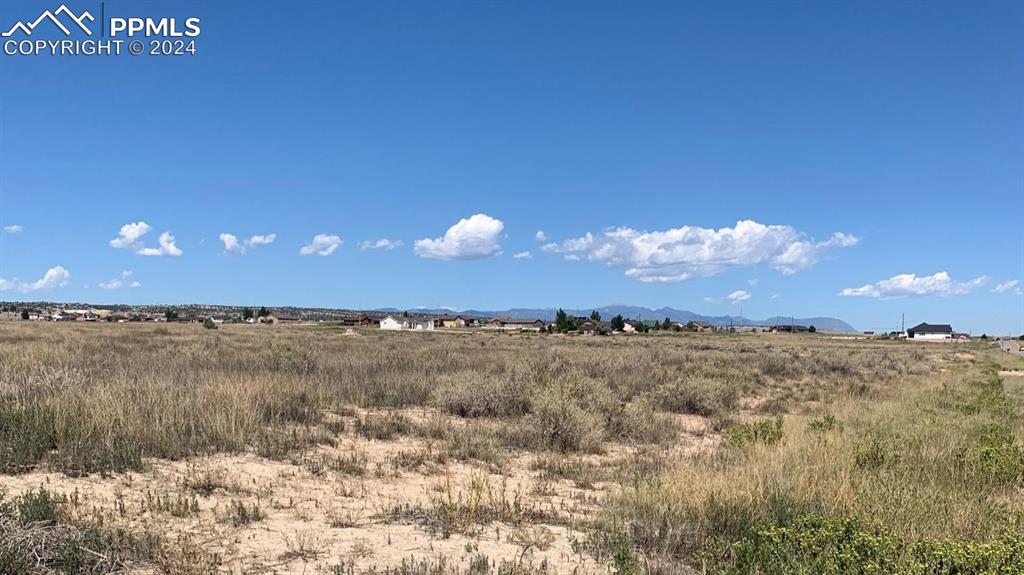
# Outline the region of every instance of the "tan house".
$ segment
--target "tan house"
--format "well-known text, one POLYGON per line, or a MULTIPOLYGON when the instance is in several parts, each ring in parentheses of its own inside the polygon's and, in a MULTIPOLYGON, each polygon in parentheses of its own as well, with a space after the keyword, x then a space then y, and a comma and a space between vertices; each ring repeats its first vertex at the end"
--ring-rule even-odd
POLYGON ((278 324, 297 324, 302 322, 301 318, 291 315, 283 313, 270 313, 272 314, 260 318, 260 323, 277 325, 278 324))
POLYGON ((705 322, 695 321, 691 321, 686 324, 685 329, 689 331, 698 332, 709 332, 713 331, 713 327, 709 324, 705 322))
POLYGON ((439 316, 435 321, 435 327, 440 328, 460 328, 467 327, 468 323, 466 318, 462 316, 439 316))

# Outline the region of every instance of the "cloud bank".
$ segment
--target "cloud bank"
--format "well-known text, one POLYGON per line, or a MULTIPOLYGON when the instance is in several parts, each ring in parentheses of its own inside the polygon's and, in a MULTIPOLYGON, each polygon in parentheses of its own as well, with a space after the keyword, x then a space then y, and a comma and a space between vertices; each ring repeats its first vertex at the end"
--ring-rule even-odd
POLYGON ((689 226, 651 232, 622 227, 609 229, 598 235, 590 233, 558 243, 548 243, 541 248, 545 251, 581 257, 613 267, 625 269, 625 275, 645 283, 668 283, 713 276, 734 268, 766 264, 788 275, 812 267, 831 249, 854 246, 858 241, 857 237, 836 232, 827 240, 817 242, 787 225, 767 225, 744 219, 732 227, 713 229, 689 226))
POLYGON ((31 282, 23 282, 15 278, 11 280, 0 278, 0 291, 15 291, 23 293, 29 293, 38 291, 54 289, 59 287, 63 287, 67 285, 71 275, 66 269, 58 265, 48 270, 41 279, 31 282))
POLYGON ((840 295, 847 297, 866 297, 880 299, 884 298, 907 297, 941 296, 945 297, 966 294, 981 286, 988 280, 987 276, 981 276, 966 282, 955 282, 946 271, 942 271, 929 276, 917 276, 911 273, 907 274, 900 274, 887 279, 855 288, 844 288, 840 295))

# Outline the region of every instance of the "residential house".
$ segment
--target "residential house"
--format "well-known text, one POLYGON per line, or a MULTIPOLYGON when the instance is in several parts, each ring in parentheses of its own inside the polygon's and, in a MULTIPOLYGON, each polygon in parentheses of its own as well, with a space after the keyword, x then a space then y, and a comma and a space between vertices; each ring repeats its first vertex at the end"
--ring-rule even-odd
POLYGON ((782 325, 775 325, 771 327, 769 331, 773 333, 791 333, 808 332, 808 327, 801 325, 784 324, 782 325))
POLYGON ((582 334, 594 334, 598 332, 599 326, 598 322, 593 320, 587 319, 578 324, 578 331, 582 334))
POLYGON ((488 324, 488 327, 492 329, 530 331, 539 331, 545 327, 545 322, 540 319, 515 319, 508 317, 493 317, 488 324))
POLYGON ((637 330, 633 322, 629 321, 625 322, 621 331, 624 333, 635 333, 637 330))
POLYGON ((398 330, 409 329, 409 322, 407 318, 396 318, 392 316, 388 316, 379 321, 379 328, 383 330, 398 330))
POLYGON ((275 312, 261 318, 260 319, 260 323, 271 324, 280 324, 284 325, 289 324, 297 324, 302 322, 301 318, 288 314, 279 312, 275 312))
POLYGON ((467 327, 467 322, 465 317, 461 316, 440 316, 436 318, 435 323, 436 327, 441 328, 460 328, 467 327))
POLYGON ((922 323, 914 327, 907 329, 907 337, 910 339, 930 341, 938 341, 951 340, 953 337, 953 330, 951 326, 947 324, 934 324, 922 323))
POLYGON ((704 333, 705 332, 713 332, 713 327, 708 323, 700 321, 694 321, 692 320, 685 324, 685 329, 688 331, 704 333))
POLYGON ((435 327, 435 321, 432 319, 422 318, 418 318, 410 322, 410 329, 418 331, 433 331, 435 327))

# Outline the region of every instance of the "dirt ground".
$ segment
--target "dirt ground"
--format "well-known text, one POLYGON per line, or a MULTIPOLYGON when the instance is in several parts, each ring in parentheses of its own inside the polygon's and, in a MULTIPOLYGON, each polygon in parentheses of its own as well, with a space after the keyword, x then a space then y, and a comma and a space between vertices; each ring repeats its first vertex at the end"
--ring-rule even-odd
MULTIPOLYGON (((146 459, 144 472, 76 477, 40 472, 0 477, 0 487, 13 496, 44 486, 50 492, 68 495, 74 514, 137 532, 156 532, 171 540, 178 538, 220 562, 220 569, 232 573, 328 573, 336 565, 355 572, 399 566, 403 560, 445 558, 449 566, 467 569, 474 559, 530 561, 555 573, 606 573, 608 568, 577 547, 586 536, 586 525, 615 486, 613 482, 583 483, 549 476, 534 468, 536 454, 524 453, 512 458, 498 473, 477 462, 433 461, 430 440, 404 436, 386 441, 368 440, 349 431, 339 434, 335 446, 320 446, 289 461, 273 461, 253 454, 208 456, 178 461, 146 459), (470 515, 474 507, 507 506, 510 515, 531 518, 514 522, 494 521, 484 527, 470 523, 462 532, 445 533, 431 518, 446 502, 470 515), (247 522, 238 518, 238 508, 259 510, 260 517, 247 522), (350 462, 344 469, 335 464, 337 460, 350 462)), ((683 432, 674 450, 679 454, 713 448, 720 440, 716 435, 705 435, 702 417, 678 416, 683 432)), ((630 457, 631 448, 616 446, 601 454, 580 457, 595 468, 630 457)), ((141 567, 132 572, 149 573, 152 567, 141 567)))

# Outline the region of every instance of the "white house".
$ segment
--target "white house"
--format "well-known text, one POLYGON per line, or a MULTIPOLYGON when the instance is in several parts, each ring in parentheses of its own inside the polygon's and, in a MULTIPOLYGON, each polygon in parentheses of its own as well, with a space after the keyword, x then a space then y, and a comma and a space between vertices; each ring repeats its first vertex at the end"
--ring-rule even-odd
POLYGON ((404 330, 427 331, 434 331, 435 327, 435 323, 433 319, 427 319, 417 318, 417 319, 401 317, 402 318, 396 318, 392 316, 388 316, 380 321, 379 329, 388 330, 404 330))
POLYGON ((635 333, 636 329, 634 325, 630 323, 626 322, 623 326, 621 331, 624 333, 635 333))
POLYGON ((380 321, 380 329, 385 330, 397 330, 408 329, 409 325, 408 321, 404 319, 399 320, 391 316, 388 316, 380 321))
POLYGON ((951 340, 953 337, 953 331, 950 325, 946 324, 932 324, 922 323, 907 330, 907 337, 910 339, 926 341, 938 341, 951 340))

